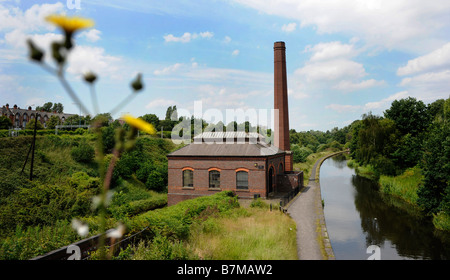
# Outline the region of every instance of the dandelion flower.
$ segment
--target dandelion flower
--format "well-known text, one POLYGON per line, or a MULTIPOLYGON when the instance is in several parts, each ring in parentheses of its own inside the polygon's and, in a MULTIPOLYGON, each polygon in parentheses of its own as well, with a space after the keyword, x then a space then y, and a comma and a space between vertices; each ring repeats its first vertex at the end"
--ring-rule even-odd
POLYGON ((76 17, 70 17, 62 15, 51 15, 47 17, 46 18, 47 21, 52 23, 63 29, 66 33, 67 34, 71 34, 80 29, 90 28, 90 27, 94 26, 94 21, 89 19, 79 17, 75 16, 76 17))
POLYGON ((67 50, 71 49, 73 47, 72 40, 72 36, 75 31, 82 29, 89 28, 94 26, 94 21, 85 18, 77 17, 69 17, 62 15, 51 15, 45 18, 47 21, 61 28, 64 32, 66 37, 64 43, 67 50))
POLYGON ((131 126, 137 129, 145 132, 152 135, 156 133, 156 131, 153 125, 139 118, 135 118, 132 116, 128 114, 127 114, 123 116, 122 119, 131 126))

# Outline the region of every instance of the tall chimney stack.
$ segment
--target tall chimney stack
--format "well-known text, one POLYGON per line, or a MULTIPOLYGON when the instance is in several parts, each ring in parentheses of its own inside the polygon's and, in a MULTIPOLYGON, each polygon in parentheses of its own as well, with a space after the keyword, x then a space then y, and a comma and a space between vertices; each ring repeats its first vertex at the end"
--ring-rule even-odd
POLYGON ((280 149, 286 152, 285 161, 285 171, 292 171, 293 167, 292 154, 290 150, 289 129, 288 97, 287 90, 287 84, 285 42, 279 41, 274 43, 274 107, 275 111, 274 140, 274 145, 280 149))

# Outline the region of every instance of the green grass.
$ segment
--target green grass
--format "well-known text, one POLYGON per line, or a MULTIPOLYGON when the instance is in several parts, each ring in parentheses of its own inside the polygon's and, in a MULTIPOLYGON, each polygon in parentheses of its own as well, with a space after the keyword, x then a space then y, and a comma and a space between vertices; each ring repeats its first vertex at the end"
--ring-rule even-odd
POLYGON ((440 212, 436 214, 433 214, 433 221, 432 219, 433 224, 437 229, 445 231, 450 231, 450 215, 449 215, 444 212, 440 212))
POLYGON ((309 181, 309 178, 311 174, 312 169, 315 163, 318 159, 322 157, 333 153, 337 151, 331 149, 330 150, 326 150, 321 152, 311 154, 307 157, 306 162, 298 163, 294 163, 294 170, 296 170, 303 171, 304 185, 308 185, 309 181))
POLYGON ((379 181, 380 187, 380 191, 383 193, 392 195, 398 197, 412 205, 416 205, 418 197, 417 191, 422 183, 424 178, 421 169, 418 167, 408 168, 403 174, 393 177, 389 176, 381 175, 379 181))
POLYGON ((270 211, 265 207, 254 207, 252 208, 238 208, 233 210, 230 214, 225 217, 212 217, 200 224, 196 225, 192 231, 187 245, 188 249, 201 259, 222 260, 294 260, 298 259, 296 241, 296 224, 290 217, 278 211, 270 211))

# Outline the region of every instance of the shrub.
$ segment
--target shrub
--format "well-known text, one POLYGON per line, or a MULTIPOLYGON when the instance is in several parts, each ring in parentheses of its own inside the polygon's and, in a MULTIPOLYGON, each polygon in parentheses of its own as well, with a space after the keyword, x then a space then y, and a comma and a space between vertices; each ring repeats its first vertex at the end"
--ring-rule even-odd
POLYGON ((95 151, 93 147, 90 146, 87 142, 88 141, 81 141, 79 145, 77 147, 73 147, 71 151, 71 155, 74 160, 78 162, 87 163, 91 163, 95 155, 95 151))

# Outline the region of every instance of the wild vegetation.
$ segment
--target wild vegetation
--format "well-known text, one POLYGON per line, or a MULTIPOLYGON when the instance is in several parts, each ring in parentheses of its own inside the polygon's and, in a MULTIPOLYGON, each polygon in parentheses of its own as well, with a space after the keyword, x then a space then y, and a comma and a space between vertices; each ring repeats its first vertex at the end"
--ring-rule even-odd
MULTIPOLYGON (((32 136, 4 138, 0 140, 0 172, 3 176, 0 185, 0 259, 19 259, 28 258, 67 245, 81 238, 71 227, 71 220, 76 219, 89 223, 90 235, 97 233, 95 222, 98 222, 98 210, 93 210, 94 203, 100 193, 101 183, 98 165, 94 159, 95 153, 96 134, 85 131, 81 136, 55 135, 37 136, 32 180, 29 179, 31 158, 21 173, 32 141, 32 136), (59 230, 63 233, 54 236, 59 230)), ((118 161, 112 180, 112 194, 106 217, 110 226, 114 227, 113 221, 121 222, 140 213, 165 206, 167 202, 166 186, 167 182, 167 160, 164 155, 177 148, 170 140, 142 136, 137 139, 134 149, 124 153, 122 158, 118 161)), ((108 164, 110 155, 105 155, 104 165, 108 164)), ((104 141, 115 141, 106 137, 104 141)))
POLYGON ((423 213, 432 217, 436 227, 443 230, 450 230, 450 125, 450 98, 445 100, 441 99, 427 105, 413 98, 409 98, 393 101, 391 107, 384 112, 384 116, 375 116, 370 113, 363 115, 362 120, 358 120, 352 123, 351 128, 353 136, 349 144, 352 160, 349 164, 356 167, 357 173, 379 181, 382 191, 399 197, 421 209, 423 213))

